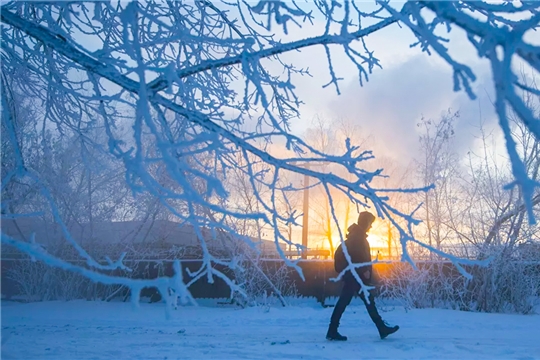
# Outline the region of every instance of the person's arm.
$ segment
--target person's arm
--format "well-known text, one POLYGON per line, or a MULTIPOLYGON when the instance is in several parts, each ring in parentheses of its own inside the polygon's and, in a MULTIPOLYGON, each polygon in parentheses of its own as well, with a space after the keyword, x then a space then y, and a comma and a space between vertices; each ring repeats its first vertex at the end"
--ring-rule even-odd
MULTIPOLYGON (((370 262, 371 258, 366 256, 366 254, 369 254, 369 244, 368 244, 367 252, 365 246, 367 242, 361 240, 351 249, 350 254, 352 262, 357 264, 360 263, 370 262)), ((356 272, 363 282, 369 282, 371 279, 371 265, 367 265, 357 268, 356 267, 356 272)))
MULTIPOLYGON (((371 254, 369 242, 365 240, 361 243, 363 243, 363 248, 362 261, 360 262, 371 262, 371 254)), ((371 264, 369 265, 364 266, 366 267, 362 267, 362 270, 363 280, 370 282, 372 277, 372 266, 371 264)))

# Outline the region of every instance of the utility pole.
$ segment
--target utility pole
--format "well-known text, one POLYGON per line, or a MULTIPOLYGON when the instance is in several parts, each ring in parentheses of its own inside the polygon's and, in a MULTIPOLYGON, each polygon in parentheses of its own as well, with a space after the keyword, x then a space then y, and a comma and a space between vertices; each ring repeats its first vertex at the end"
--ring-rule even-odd
MULTIPOLYGON (((307 259, 308 238, 309 228, 309 176, 306 174, 304 174, 304 179, 303 188, 304 186, 303 195, 303 216, 302 239, 302 246, 303 248, 301 254, 301 259, 307 259)), ((317 166, 325 166, 324 162, 306 162, 298 165, 310 171, 311 166, 319 167, 317 166)))
MULTIPOLYGON (((303 196, 303 217, 302 240, 302 246, 303 246, 302 250, 301 259, 307 259, 308 236, 309 216, 309 176, 304 174, 304 182, 303 187, 304 185, 303 196)), ((304 168, 309 170, 310 168, 309 164, 305 164, 304 168)))
POLYGON ((392 237, 391 224, 389 219, 387 222, 387 230, 388 248, 388 256, 391 261, 392 259, 392 251, 391 247, 392 243, 392 237))

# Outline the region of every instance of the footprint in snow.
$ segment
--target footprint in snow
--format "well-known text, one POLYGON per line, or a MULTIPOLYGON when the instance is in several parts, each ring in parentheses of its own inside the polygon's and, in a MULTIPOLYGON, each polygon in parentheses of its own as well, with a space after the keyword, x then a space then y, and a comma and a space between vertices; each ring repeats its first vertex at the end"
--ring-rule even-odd
POLYGON ((276 345, 278 344, 283 345, 290 344, 290 341, 288 340, 284 340, 286 341, 277 342, 275 341, 271 342, 271 345, 276 345))

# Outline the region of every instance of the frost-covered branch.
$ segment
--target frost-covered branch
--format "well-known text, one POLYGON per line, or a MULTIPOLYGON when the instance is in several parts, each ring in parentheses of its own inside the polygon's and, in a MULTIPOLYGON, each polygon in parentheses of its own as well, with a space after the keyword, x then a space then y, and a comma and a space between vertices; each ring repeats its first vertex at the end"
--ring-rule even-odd
MULTIPOLYGON (((525 104, 517 93, 517 89, 528 91, 520 85, 516 73, 516 57, 539 73, 540 70, 540 47, 526 42, 525 33, 538 30, 540 19, 540 5, 533 2, 521 4, 514 3, 494 4, 483 2, 460 2, 420 1, 417 8, 411 6, 412 19, 403 16, 399 18, 415 33, 424 51, 433 50, 454 68, 454 88, 457 92, 463 86, 470 97, 474 98, 470 82, 475 80, 475 76, 469 67, 458 63, 452 58, 443 44, 448 40, 436 35, 436 29, 443 24, 448 32, 455 26, 465 31, 471 44, 476 48, 480 57, 488 59, 491 65, 496 94, 495 106, 501 128, 505 136, 507 150, 511 160, 515 181, 508 185, 508 188, 518 185, 523 193, 529 220, 531 224, 535 223, 532 201, 540 185, 526 174, 521 157, 516 150, 516 146, 508 122, 508 111, 512 110, 518 115, 519 119, 536 138, 540 140, 540 121, 531 108, 525 104), (436 16, 428 22, 427 17, 422 15, 420 6, 424 6, 436 16), (518 13, 520 20, 512 19, 518 13)), ((388 3, 380 2, 392 14, 400 16, 388 3)))
POLYGON ((95 282, 110 285, 123 285, 131 290, 131 300, 134 305, 138 305, 140 296, 140 291, 145 287, 156 287, 160 292, 164 298, 170 298, 169 289, 173 289, 183 303, 191 302, 196 304, 182 278, 182 272, 179 260, 176 260, 173 266, 175 271, 175 275, 171 277, 164 277, 153 279, 134 279, 110 275, 98 272, 72 264, 47 253, 43 249, 36 245, 20 241, 13 238, 2 233, 2 243, 16 248, 32 257, 33 259, 41 261, 53 267, 80 274, 90 279, 95 282))

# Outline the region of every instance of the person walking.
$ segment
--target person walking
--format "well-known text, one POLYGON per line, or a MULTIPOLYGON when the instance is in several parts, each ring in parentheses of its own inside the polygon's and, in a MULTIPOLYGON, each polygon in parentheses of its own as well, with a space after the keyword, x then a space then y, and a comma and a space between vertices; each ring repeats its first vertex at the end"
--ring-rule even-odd
MULTIPOLYGON (((344 242, 352 263, 370 263, 371 259, 370 246, 367 240, 367 234, 375 220, 375 216, 369 212, 365 211, 360 213, 356 224, 351 225, 348 229, 348 233, 347 238, 344 242)), ((341 335, 338 331, 339 325, 342 315, 354 296, 361 291, 361 286, 349 269, 342 277, 343 283, 342 291, 339 299, 334 308, 326 337, 328 340, 341 341, 346 341, 348 337, 341 335)), ((366 300, 364 292, 360 293, 360 297, 363 301, 372 320, 378 329, 381 339, 385 338, 389 335, 395 333, 399 328, 399 326, 390 326, 382 319, 377 310, 372 292, 370 290, 369 295, 369 304, 366 300)), ((349 265, 346 258, 341 243, 335 252, 334 263, 335 269, 339 274, 349 265)), ((373 276, 372 265, 369 264, 364 266, 356 268, 356 272, 364 284, 371 285, 373 276)))

